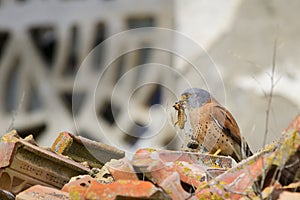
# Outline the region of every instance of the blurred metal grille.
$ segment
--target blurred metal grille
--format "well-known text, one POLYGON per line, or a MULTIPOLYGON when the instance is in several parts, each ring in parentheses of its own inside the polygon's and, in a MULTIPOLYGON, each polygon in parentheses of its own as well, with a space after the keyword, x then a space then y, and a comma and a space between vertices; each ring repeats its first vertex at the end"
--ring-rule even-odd
MULTIPOLYGON (((113 35, 128 29, 144 27, 156 27, 173 28, 173 0, 69 0, 0 0, 0 6, 0 130, 2 134, 8 129, 17 128, 21 134, 35 134, 41 144, 49 145, 60 131, 66 130, 75 133, 72 111, 72 95, 75 95, 74 115, 79 115, 79 119, 86 124, 84 130, 78 130, 80 134, 91 138, 96 137, 97 124, 88 123, 88 117, 93 111, 88 103, 93 96, 88 86, 89 76, 87 76, 86 84, 82 86, 82 92, 72 94, 74 80, 77 70, 84 59, 93 48, 106 39, 113 35)), ((100 84, 106 84, 107 91, 101 92, 100 99, 95 107, 100 121, 107 125, 109 131, 117 132, 112 110, 121 114, 124 109, 129 109, 117 99, 111 106, 110 95, 114 85, 122 75, 128 71, 132 66, 153 62, 158 59, 162 63, 171 66, 171 55, 146 48, 134 51, 119 57, 108 70, 106 78, 100 84)), ((138 135, 148 131, 144 119, 148 113, 148 109, 151 105, 162 102, 168 94, 160 86, 144 86, 142 93, 147 95, 136 95, 136 116, 138 128, 131 127, 130 131, 137 137, 129 136, 122 136, 123 142, 131 145, 137 143, 138 135)), ((146 32, 145 35, 133 36, 119 46, 107 46, 104 51, 96 52, 93 59, 95 72, 101 70, 101 61, 113 51, 132 45, 138 47, 144 44, 153 42, 146 32)), ((126 82, 124 87, 134 88, 139 78, 144 77, 140 74, 146 73, 155 80, 163 76, 159 73, 155 73, 150 71, 145 72, 140 71, 131 79, 126 82)), ((160 143, 165 142, 158 137, 160 143)), ((170 78, 165 80, 173 82, 170 78)), ((167 133, 164 137, 169 137, 167 133)))

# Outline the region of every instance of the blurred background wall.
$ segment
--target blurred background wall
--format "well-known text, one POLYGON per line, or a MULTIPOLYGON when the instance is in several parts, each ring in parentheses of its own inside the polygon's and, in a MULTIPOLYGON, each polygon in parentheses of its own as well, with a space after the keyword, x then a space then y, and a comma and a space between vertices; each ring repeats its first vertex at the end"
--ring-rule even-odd
POLYGON ((268 104, 264 94, 269 92, 274 39, 278 40, 275 77, 276 83, 270 117, 269 142, 279 137, 281 132, 300 110, 300 57, 300 24, 298 24, 300 3, 296 0, 279 0, 255 1, 232 0, 228 1, 216 0, 150 0, 0 0, 0 132, 4 133, 13 128, 17 129, 22 136, 33 134, 41 145, 50 145, 60 131, 67 131, 114 145, 124 149, 133 149, 149 146, 172 149, 180 147, 180 143, 170 115, 172 104, 186 85, 187 79, 191 86, 208 88, 234 115, 251 147, 255 150, 261 147, 265 128, 265 112, 268 104), (74 82, 80 68, 84 66, 86 59, 92 67, 77 87, 74 94, 74 82), (146 27, 158 27, 162 34, 155 38, 149 28, 127 35, 123 31, 146 27), (184 56, 158 48, 151 48, 152 45, 164 45, 175 52, 183 52, 184 56), (117 57, 104 71, 103 61, 113 56, 117 57), (98 45, 108 40, 106 45, 91 51, 98 45), (172 34, 163 37, 165 31, 172 34), (104 73, 103 77, 99 78, 100 71, 104 73), (146 65, 141 68, 134 68, 141 65, 146 65), (92 119, 95 114, 98 121, 92 119), (147 79, 147 84, 140 84, 147 79), (159 67, 152 63, 160 63, 159 67), (117 85, 117 92, 113 93, 117 85), (122 34, 126 35, 122 40, 122 34))

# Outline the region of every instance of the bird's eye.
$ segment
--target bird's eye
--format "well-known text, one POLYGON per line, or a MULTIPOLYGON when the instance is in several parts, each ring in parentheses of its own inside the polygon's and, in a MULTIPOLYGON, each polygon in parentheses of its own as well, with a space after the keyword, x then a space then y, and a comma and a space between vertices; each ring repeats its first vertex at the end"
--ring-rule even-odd
POLYGON ((191 95, 192 94, 185 94, 186 98, 189 98, 191 95))
POLYGON ((189 98, 191 95, 187 93, 183 94, 182 93, 181 100, 183 101, 189 98))

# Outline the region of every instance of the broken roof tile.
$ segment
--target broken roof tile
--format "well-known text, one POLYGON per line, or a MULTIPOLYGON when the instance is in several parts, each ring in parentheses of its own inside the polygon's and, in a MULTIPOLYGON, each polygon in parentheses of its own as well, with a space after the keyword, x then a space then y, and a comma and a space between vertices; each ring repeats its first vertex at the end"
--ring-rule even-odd
POLYGON ((69 183, 65 184, 63 188, 61 189, 63 192, 67 192, 70 194, 70 198, 73 199, 84 199, 84 196, 86 191, 89 187, 91 185, 91 181, 94 179, 91 176, 87 175, 79 175, 81 176, 72 177, 69 183))
POLYGON ((261 151, 237 164, 230 157, 216 156, 194 152, 148 149, 139 149, 131 161, 127 158, 118 149, 64 132, 58 137, 52 148, 57 152, 66 155, 79 162, 88 161, 88 166, 102 166, 101 169, 97 168, 90 169, 65 157, 39 147, 35 143, 32 137, 25 139, 20 138, 15 130, 3 136, 0 145, 0 180, 8 182, 12 186, 12 182, 21 181, 16 188, 3 188, 3 184, 0 184, 0 188, 16 193, 27 187, 31 187, 16 196, 18 200, 43 198, 50 199, 80 199, 84 200, 95 199, 168 199, 188 199, 192 200, 201 199, 231 199, 235 200, 260 199, 254 192, 262 191, 262 197, 276 199, 298 198, 300 189, 300 166, 299 162, 300 142, 300 114, 288 127, 280 140, 266 147, 261 151), (99 153, 104 159, 95 162, 94 151, 99 153), (59 187, 74 176, 60 191, 46 186, 59 187), (43 176, 44 172, 48 174, 48 178, 43 176), (91 175, 75 176, 87 173, 91 175), (114 159, 115 154, 121 156, 114 159), (92 153, 86 149, 92 149, 92 153), (260 190, 257 186, 263 187, 260 190), (75 152, 80 151, 80 155, 75 152))
POLYGON ((199 181, 204 177, 205 173, 200 169, 195 170, 195 174, 191 169, 196 169, 196 167, 192 168, 188 163, 183 161, 175 163, 170 162, 166 164, 161 161, 157 160, 153 160, 151 164, 148 167, 146 173, 145 171, 145 176, 154 183, 158 185, 164 189, 173 199, 185 199, 191 196, 191 192, 202 183, 199 181), (199 171, 198 173, 197 175, 197 171, 199 171))
POLYGON ((170 199, 168 195, 163 192, 160 188, 155 187, 152 183, 147 181, 129 180, 119 180, 115 182, 113 182, 109 184, 101 184, 94 180, 93 180, 90 187, 89 188, 86 192, 85 197, 86 200, 98 199, 113 200, 119 198, 132 198, 155 199, 170 199))
POLYGON ((165 162, 185 161, 186 162, 197 164, 208 167, 212 167, 228 169, 231 168, 236 165, 236 163, 231 157, 221 156, 215 156, 215 155, 199 153, 182 151, 158 150, 146 148, 144 149, 139 149, 136 153, 133 158, 133 162, 136 160, 140 159, 144 159, 148 158, 153 159, 159 159, 165 162))
POLYGON ((206 154, 186 152, 176 151, 161 150, 147 149, 139 149, 135 155, 132 161, 133 165, 141 172, 146 174, 144 175, 155 183, 160 182, 173 172, 175 172, 179 174, 181 181, 194 187, 201 185, 201 182, 215 177, 226 171, 226 167, 227 168, 231 166, 235 163, 232 158, 221 156, 215 156, 206 154), (155 174, 160 173, 160 176, 155 174), (213 168, 216 171, 212 171, 213 168))
POLYGON ((35 185, 24 191, 20 193, 16 196, 16 200, 69 200, 69 194, 60 190, 44 186, 39 185, 35 185))
POLYGON ((12 130, 12 132, 4 136, 0 144, 0 154, 2 159, 0 161, 0 180, 4 178, 7 180, 7 184, 1 184, 0 187, 9 191, 15 194, 33 185, 37 184, 59 188, 69 181, 70 178, 77 175, 88 173, 89 169, 76 162, 50 151, 44 149, 32 144, 27 141, 22 139, 17 136, 14 136, 16 132, 12 130), (19 184, 12 184, 13 182, 19 184))
POLYGON ((105 165, 109 171, 112 176, 113 176, 114 180, 138 180, 138 178, 134 169, 131 163, 128 158, 124 157, 124 158, 118 160, 112 159, 109 163, 108 161, 105 165))
POLYGON ((61 132, 54 142, 52 146, 52 150, 56 152, 69 157, 78 162, 88 162, 89 166, 94 167, 101 168, 104 164, 112 159, 119 159, 125 157, 125 152, 109 145, 99 142, 93 141, 83 137, 79 136, 75 136, 70 133, 66 132, 61 132))
MULTIPOLYGON (((223 198, 238 199, 244 196, 249 196, 253 195, 253 186, 260 176, 261 177, 265 172, 266 176, 266 181, 267 181, 269 171, 273 165, 282 166, 289 160, 290 156, 295 154, 299 148, 300 142, 300 134, 296 131, 292 131, 292 132, 285 134, 281 142, 277 146, 275 150, 268 148, 245 160, 241 162, 235 167, 220 175, 214 179, 209 182, 204 187, 198 188, 195 195, 200 196, 207 193, 207 191, 217 194, 223 198)), ((269 176, 272 180, 273 175, 269 176)), ((264 187, 269 186, 265 185, 264 187)))
POLYGON ((193 185, 194 187, 198 187, 201 183, 202 182, 206 180, 206 172, 207 172, 205 168, 195 164, 191 164, 183 161, 178 161, 174 163, 173 167, 174 171, 177 171, 180 176, 181 181, 190 185, 193 185))
POLYGON ((166 177, 168 178, 163 179, 158 185, 164 189, 172 198, 174 200, 190 199, 193 200, 194 198, 191 194, 184 190, 181 184, 179 173, 173 172, 166 177))
POLYGON ((162 190, 155 187, 152 183, 147 181, 133 180, 118 180, 114 182, 108 184, 100 183, 91 177, 86 175, 81 177, 76 177, 62 188, 62 191, 69 193, 71 199, 115 199, 118 197, 128 197, 158 199, 164 199, 169 198, 168 195, 164 194, 162 190))

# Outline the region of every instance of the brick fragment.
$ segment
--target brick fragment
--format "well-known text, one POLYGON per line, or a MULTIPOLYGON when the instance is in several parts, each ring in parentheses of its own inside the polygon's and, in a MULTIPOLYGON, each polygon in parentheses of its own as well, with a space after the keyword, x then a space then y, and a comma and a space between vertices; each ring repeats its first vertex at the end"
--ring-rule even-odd
POLYGON ((92 167, 101 168, 104 164, 112 159, 119 159, 125 157, 125 152, 109 145, 99 142, 93 141, 83 137, 79 136, 75 136, 67 132, 61 132, 54 142, 52 146, 52 150, 56 152, 69 157, 78 162, 86 162, 92 167))
POLYGON ((36 184, 59 188, 63 187, 64 184, 68 182, 71 177, 81 174, 85 174, 89 173, 89 169, 76 162, 66 158, 51 151, 46 150, 30 143, 27 141, 22 139, 17 135, 16 131, 12 131, 12 132, 3 136, 0 145, 0 179, 1 181, 5 180, 6 184, 0 184, 0 188, 7 190, 15 194, 33 185, 38 185, 36 184))
POLYGON ((38 185, 36 185, 20 193, 16 196, 16 200, 40 200, 45 199, 58 200, 69 200, 69 194, 65 192, 60 191, 60 190, 44 186, 38 185))

